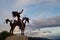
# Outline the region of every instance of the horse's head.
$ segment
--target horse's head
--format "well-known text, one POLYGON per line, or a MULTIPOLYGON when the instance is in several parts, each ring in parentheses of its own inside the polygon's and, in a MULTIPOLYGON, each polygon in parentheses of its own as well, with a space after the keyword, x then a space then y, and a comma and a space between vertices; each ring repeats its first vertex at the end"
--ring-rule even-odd
POLYGON ((4 20, 6 21, 7 24, 9 20, 9 19, 4 20))
POLYGON ((31 20, 27 17, 23 17, 22 21, 24 21, 24 20, 29 23, 29 20, 31 20))

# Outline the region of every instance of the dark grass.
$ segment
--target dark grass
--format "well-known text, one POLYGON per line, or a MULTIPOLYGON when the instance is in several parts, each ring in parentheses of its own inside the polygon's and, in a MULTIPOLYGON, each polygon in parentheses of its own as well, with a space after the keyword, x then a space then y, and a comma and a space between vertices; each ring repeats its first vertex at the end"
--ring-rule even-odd
POLYGON ((2 31, 0 34, 0 40, 5 40, 8 36, 12 35, 10 33, 6 31, 2 31))

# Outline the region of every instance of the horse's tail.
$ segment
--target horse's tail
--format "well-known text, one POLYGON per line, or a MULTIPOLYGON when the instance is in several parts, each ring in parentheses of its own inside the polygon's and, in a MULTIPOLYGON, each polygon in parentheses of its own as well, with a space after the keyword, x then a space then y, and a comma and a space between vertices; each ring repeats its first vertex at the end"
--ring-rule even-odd
POLYGON ((8 20, 7 18, 5 21, 8 25, 8 22, 10 22, 9 18, 8 20))

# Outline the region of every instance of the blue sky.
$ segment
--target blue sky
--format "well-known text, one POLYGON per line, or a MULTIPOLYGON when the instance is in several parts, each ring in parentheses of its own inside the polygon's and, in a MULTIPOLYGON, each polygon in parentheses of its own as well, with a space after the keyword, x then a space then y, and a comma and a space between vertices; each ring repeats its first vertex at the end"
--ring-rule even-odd
MULTIPOLYGON (((40 35, 40 30, 39 30, 39 27, 40 29, 43 29, 48 31, 48 30, 52 32, 52 29, 53 31, 56 31, 55 29, 57 29, 60 28, 60 0, 0 0, 0 26, 1 28, 4 29, 4 25, 7 26, 5 29, 10 28, 7 26, 7 24, 3 24, 4 20, 7 18, 9 18, 9 19, 15 19, 13 18, 11 13, 12 13, 12 11, 17 11, 20 12, 23 9, 24 10, 21 16, 24 17, 25 15, 31 19, 31 21, 29 25, 28 28, 25 29, 28 29, 30 31, 38 30, 38 32, 36 32, 37 33, 37 35, 40 35), (52 28, 51 30, 49 30, 49 28, 52 28), (32 29, 29 29, 29 28, 32 28, 32 29), (32 27, 30 27, 31 25, 32 27), (47 29, 46 27, 48 27, 47 29), (56 28, 56 27, 58 27, 56 28), (2 24, 2 25, 1 24, 2 24), (3 27, 2 26, 3 26, 3 27), (46 28, 46 29, 45 29, 46 28), (54 30, 53 30, 54 29, 54 30)), ((59 30, 57 30, 56 35, 57 35, 57 33, 59 33, 59 30)), ((49 33, 49 34, 55 34, 54 32, 53 33, 49 33)), ((48 34, 45 35, 47 36, 48 34)), ((32 33, 33 34, 33 32, 32 33)), ((42 34, 43 34, 43 33, 42 34)), ((34 36, 35 36, 35 35, 34 36)))

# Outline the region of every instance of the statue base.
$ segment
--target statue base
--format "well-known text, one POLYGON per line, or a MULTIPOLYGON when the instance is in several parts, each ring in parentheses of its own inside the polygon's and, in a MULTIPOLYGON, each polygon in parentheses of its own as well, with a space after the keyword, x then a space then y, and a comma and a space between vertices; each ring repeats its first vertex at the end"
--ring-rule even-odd
POLYGON ((16 36, 17 35, 12 35, 8 37, 7 36, 6 40, 28 40, 28 37, 24 35, 16 36))

